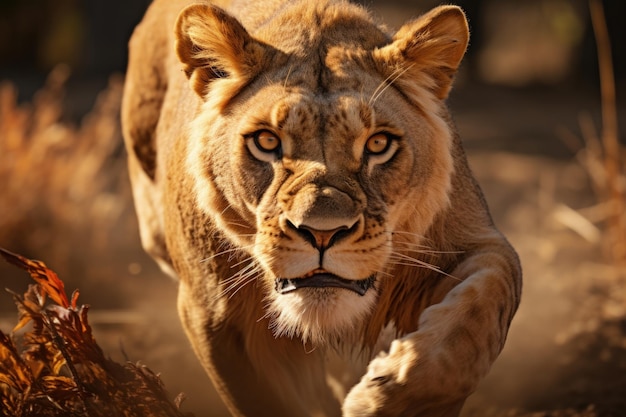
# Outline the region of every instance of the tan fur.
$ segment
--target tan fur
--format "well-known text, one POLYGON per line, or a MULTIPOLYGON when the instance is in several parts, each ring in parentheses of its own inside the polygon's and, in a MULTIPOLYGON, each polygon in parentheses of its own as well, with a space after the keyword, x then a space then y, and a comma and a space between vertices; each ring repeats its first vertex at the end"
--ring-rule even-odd
POLYGON ((455 416, 502 349, 521 293, 521 272, 516 254, 492 223, 484 199, 469 170, 462 148, 444 104, 469 39, 464 13, 455 6, 440 6, 391 35, 375 24, 363 8, 341 1, 236 0, 229 4, 192 3, 188 0, 155 0, 132 37, 122 115, 132 183, 143 245, 167 272, 180 279, 178 301, 180 317, 196 353, 233 414, 279 416, 455 416), (302 288, 281 295, 275 288, 277 278, 299 279, 321 271, 350 280, 376 279, 363 296, 342 287, 302 288))

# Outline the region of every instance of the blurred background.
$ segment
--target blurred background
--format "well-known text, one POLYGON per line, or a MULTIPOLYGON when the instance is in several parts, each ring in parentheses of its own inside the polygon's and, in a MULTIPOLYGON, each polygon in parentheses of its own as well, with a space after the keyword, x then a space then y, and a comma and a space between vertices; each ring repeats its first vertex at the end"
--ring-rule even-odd
MULTIPOLYGON (((463 416, 623 416, 626 409, 626 224, 624 135, 618 131, 625 120, 626 67, 625 30, 626 2, 619 0, 596 1, 606 16, 594 14, 596 31, 606 31, 609 42, 595 35, 587 0, 469 0, 453 2, 466 9, 472 34, 469 49, 449 101, 472 166, 486 194, 496 222, 519 251, 525 271, 525 289, 523 303, 511 329, 508 345, 486 380, 468 402, 463 416), (604 71, 601 84, 597 40, 601 51, 609 50, 612 62, 602 57, 604 71)), ((90 316, 100 343, 111 357, 143 362, 162 376, 172 396, 184 391, 188 398, 182 409, 201 415, 227 415, 184 339, 175 310, 176 284, 164 276, 141 250, 127 176, 119 123, 119 108, 126 61, 126 42, 149 4, 149 0, 0 0, 0 247, 42 260, 65 280, 67 289, 81 288, 81 301, 92 305, 90 316)), ((393 29, 439 3, 431 0, 362 1, 382 21, 393 29)), ((0 262, 0 284, 19 293, 29 284, 28 276, 0 262)), ((15 323, 15 309, 9 294, 0 295, 0 329, 8 332, 15 323)))
MULTIPOLYGON (((454 2, 464 8, 470 21, 472 36, 471 45, 464 67, 480 82, 513 87, 544 86, 597 86, 597 64, 587 0, 531 0, 522 2, 510 0, 467 0, 454 2)), ((100 89, 104 87, 104 81, 113 72, 123 73, 126 63, 126 42, 151 0, 116 1, 96 0, 1 0, 0 5, 0 76, 20 82, 20 97, 28 98, 42 82, 46 74, 60 63, 72 67, 71 84, 100 89)), ((368 1, 360 2, 374 10, 393 28, 439 3, 431 0, 416 0, 368 1)), ((608 29, 614 44, 614 52, 619 50, 619 41, 626 37, 626 29, 620 24, 626 12, 626 4, 619 0, 604 0, 608 29)), ((623 85, 626 75, 626 59, 623 54, 614 53, 614 61, 617 78, 623 85)))

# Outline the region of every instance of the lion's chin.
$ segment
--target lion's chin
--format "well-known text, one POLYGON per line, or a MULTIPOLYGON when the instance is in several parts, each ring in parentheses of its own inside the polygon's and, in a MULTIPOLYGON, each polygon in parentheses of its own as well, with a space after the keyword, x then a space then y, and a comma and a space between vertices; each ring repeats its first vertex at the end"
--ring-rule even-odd
POLYGON ((325 346, 342 342, 358 336, 376 301, 377 296, 374 290, 364 291, 362 295, 356 291, 331 286, 319 287, 302 287, 297 290, 284 293, 275 292, 268 307, 270 322, 270 328, 276 337, 300 338, 306 343, 310 343, 315 346, 325 346))

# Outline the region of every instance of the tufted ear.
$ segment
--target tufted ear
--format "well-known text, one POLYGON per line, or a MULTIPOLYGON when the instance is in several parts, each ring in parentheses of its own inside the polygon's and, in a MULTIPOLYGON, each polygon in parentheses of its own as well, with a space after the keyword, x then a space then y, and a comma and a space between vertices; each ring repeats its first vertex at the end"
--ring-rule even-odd
POLYGON ((227 78, 242 85, 249 80, 259 71, 267 50, 265 46, 251 37, 239 21, 218 7, 206 4, 193 4, 182 11, 178 17, 175 28, 177 54, 183 65, 183 69, 190 81, 192 87, 197 94, 204 98, 209 84, 217 78, 227 78))
POLYGON ((392 43, 374 52, 374 58, 389 78, 399 77, 408 81, 416 82, 432 91, 440 99, 445 99, 451 87, 453 78, 458 68, 467 47, 469 38, 468 25, 463 11, 458 6, 440 6, 415 20, 406 24, 394 35, 392 43))

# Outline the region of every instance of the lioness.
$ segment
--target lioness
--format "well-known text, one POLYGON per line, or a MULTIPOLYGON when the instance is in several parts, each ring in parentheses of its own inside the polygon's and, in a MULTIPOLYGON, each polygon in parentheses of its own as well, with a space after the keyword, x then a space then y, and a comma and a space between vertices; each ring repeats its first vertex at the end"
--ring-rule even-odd
POLYGON ((520 301, 521 273, 517 255, 493 224, 480 190, 471 174, 444 102, 468 42, 468 28, 463 12, 455 6, 438 7, 390 35, 361 7, 339 0, 238 0, 221 5, 183 0, 155 0, 132 37, 122 116, 132 182, 144 247, 168 273, 179 278, 178 306, 182 322, 196 353, 233 415, 302 416, 455 416, 504 346, 509 325, 520 301))

